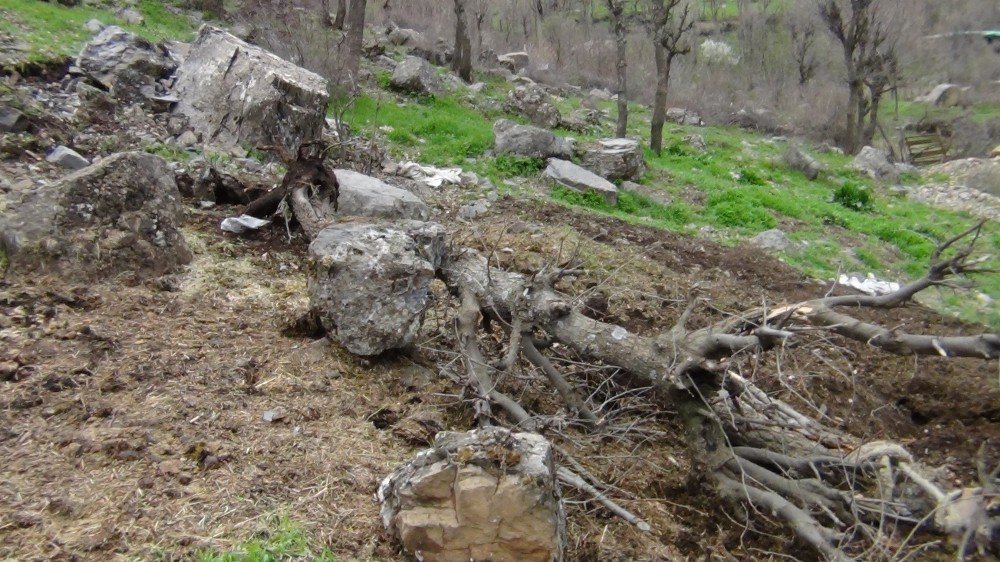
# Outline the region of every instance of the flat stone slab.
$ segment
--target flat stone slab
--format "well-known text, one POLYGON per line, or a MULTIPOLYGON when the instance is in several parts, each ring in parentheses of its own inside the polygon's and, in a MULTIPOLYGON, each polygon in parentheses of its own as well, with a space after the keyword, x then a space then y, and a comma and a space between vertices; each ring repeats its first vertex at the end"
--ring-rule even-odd
POLYGON ((596 193, 602 197, 609 206, 617 206, 617 199, 618 189, 613 183, 569 161, 553 158, 548 161, 548 166, 545 171, 545 175, 553 180, 558 184, 578 192, 584 193, 591 192, 596 193))

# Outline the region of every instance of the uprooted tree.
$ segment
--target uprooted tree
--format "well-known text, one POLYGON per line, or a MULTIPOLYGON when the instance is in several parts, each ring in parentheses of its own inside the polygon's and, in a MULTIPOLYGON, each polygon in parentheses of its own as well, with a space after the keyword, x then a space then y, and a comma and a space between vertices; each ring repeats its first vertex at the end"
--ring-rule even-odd
MULTIPOLYGON (((615 368, 621 384, 649 390, 653 408, 679 412, 687 429, 685 438, 719 497, 747 507, 748 518, 765 512, 781 520, 799 539, 830 561, 869 557, 875 548, 890 554, 904 545, 891 544, 883 531, 886 522, 946 534, 958 540, 960 555, 970 548, 995 549, 1000 526, 995 482, 1000 468, 981 467, 982 487, 953 491, 938 487, 900 443, 886 442, 865 443, 766 393, 740 371, 747 363, 808 338, 843 338, 867 344, 877 353, 994 359, 1000 358, 1000 333, 952 337, 907 333, 858 318, 861 310, 901 307, 929 288, 955 285, 963 277, 989 271, 973 253, 983 227, 981 223, 937 247, 926 275, 890 294, 827 296, 777 308, 760 307, 744 311, 701 329, 686 327, 694 311, 704 304, 694 295, 672 329, 654 336, 643 336, 584 315, 575 299, 558 291, 560 280, 580 274, 572 259, 527 276, 493 267, 490 257, 464 247, 449 250, 437 274, 457 299, 455 350, 462 358, 470 398, 481 424, 498 423, 540 432, 540 418, 504 392, 499 380, 522 361, 535 367, 588 428, 602 432, 606 413, 592 407, 549 357, 557 343, 586 361, 615 368), (507 342, 503 352, 489 358, 485 340, 507 342)), ((336 191, 308 166, 291 167, 283 189, 310 240, 324 225, 336 222, 336 191)), ((560 469, 560 480, 589 492, 622 518, 647 531, 648 525, 600 492, 601 484, 570 470, 575 461, 565 458, 571 466, 560 469)))

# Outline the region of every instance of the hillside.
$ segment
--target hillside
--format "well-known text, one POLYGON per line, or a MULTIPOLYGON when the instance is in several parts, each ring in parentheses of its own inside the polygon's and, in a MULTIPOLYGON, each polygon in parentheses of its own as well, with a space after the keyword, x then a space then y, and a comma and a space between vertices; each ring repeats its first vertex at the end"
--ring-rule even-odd
MULTIPOLYGON (((209 95, 213 74, 197 74, 195 93, 181 87, 183 65, 210 50, 195 43, 204 16, 173 3, 140 0, 129 15, 110 2, 71 7, 32 0, 0 0, 0 112, 18 117, 0 142, 0 416, 0 559, 387 560, 410 560, 398 536, 385 528, 376 496, 386 476, 434 443, 438 431, 462 432, 490 424, 544 435, 557 465, 571 469, 652 528, 646 533, 576 486, 560 485, 565 560, 821 560, 828 556, 773 510, 719 495, 709 433, 746 437, 725 447, 751 449, 789 426, 803 424, 773 451, 793 455, 801 441, 856 461, 799 477, 838 498, 871 496, 848 515, 807 510, 842 524, 844 551, 867 560, 954 560, 960 539, 915 520, 904 499, 919 496, 902 471, 919 471, 943 490, 996 501, 984 470, 1000 463, 1000 385, 993 342, 1000 327, 1000 199, 983 189, 997 160, 959 161, 926 169, 893 166, 889 179, 874 179, 838 149, 756 125, 703 125, 683 110, 666 128, 662 155, 648 149, 650 108, 633 103, 627 136, 639 142, 644 167, 630 180, 614 179, 615 198, 553 182, 546 157, 497 153, 501 119, 529 126, 531 111, 510 100, 536 90, 558 113, 553 142, 576 141, 567 159, 580 163, 614 133, 615 100, 600 90, 539 82, 496 69, 478 69, 468 85, 440 66, 421 79, 441 84, 434 92, 414 93, 394 83, 394 72, 416 51, 368 28, 359 89, 349 96, 335 86, 320 132, 321 155, 288 155, 281 126, 265 129, 274 139, 220 148, 180 111, 186 96, 209 95), (350 240, 331 267, 314 253, 319 238, 290 191, 260 229, 239 234, 219 228, 318 158, 322 171, 337 167, 336 212, 317 203, 329 187, 312 175, 305 198, 342 228, 380 228, 379 241, 405 232, 411 246, 358 277, 323 280, 368 247, 350 240), (375 292, 386 274, 396 286, 425 282, 427 295, 411 340, 375 355, 349 351, 347 319, 333 330, 317 310, 317 290, 375 292), (928 334, 939 353, 890 353, 899 342, 854 337, 846 326, 812 317, 823 297, 867 300, 837 279, 844 274, 918 284, 941 258, 955 260, 916 301, 889 307, 843 306, 847 318, 897 335, 928 334), (143 40, 183 42, 142 51, 176 67, 125 97, 129 81, 103 83, 72 59, 95 35, 85 27, 92 20, 130 30, 143 40), (741 346, 681 372, 691 335, 735 325, 741 346), (633 365, 651 348, 691 381, 671 387, 633 365), (482 255, 487 286, 511 283, 517 290, 475 293, 455 277, 482 255), (399 273, 427 244, 445 256, 409 278, 399 273), (588 320, 591 339, 576 346, 560 331, 575 313, 588 320), (72 197, 49 216, 32 196, 68 188, 72 197), (135 195, 165 184, 179 196, 146 217, 157 197, 135 195), (528 423, 490 400, 500 390, 531 414, 528 423), (25 253, 21 239, 55 226, 60 235, 25 253), (905 447, 864 459, 868 445, 890 442, 905 447), (91 239, 86 221, 108 212, 107 227, 91 239), (409 205, 420 217, 372 212, 391 196, 392 214, 409 205), (985 342, 981 356, 958 349, 975 333, 985 342), (74 150, 84 163, 49 158, 59 145, 74 150), (545 358, 518 360, 521 336, 545 358), (496 389, 477 388, 477 365, 495 377, 496 389), (560 372, 579 402, 570 402, 550 371, 560 372), (389 188, 374 195, 351 191, 370 181, 389 188), (790 153, 822 165, 815 179, 790 153), (886 467, 897 488, 886 492, 877 476, 886 467), (796 414, 779 424, 766 416, 775 411, 796 414), (611 340, 640 341, 622 354, 611 340), (971 232, 976 252, 959 260, 967 241, 971 232), (985 272, 961 276, 963 266, 985 272)), ((303 118, 282 103, 307 103, 311 76, 298 68, 284 96, 254 118, 295 128, 303 118)), ((234 54, 223 77, 279 64, 261 54, 241 68, 234 54)), ((994 560, 989 537, 975 536, 966 559, 994 560)), ((391 291, 359 315, 391 317, 391 291)), ((219 134, 244 134, 258 123, 242 122, 219 134)), ((518 464, 506 451, 501 473, 518 464)))

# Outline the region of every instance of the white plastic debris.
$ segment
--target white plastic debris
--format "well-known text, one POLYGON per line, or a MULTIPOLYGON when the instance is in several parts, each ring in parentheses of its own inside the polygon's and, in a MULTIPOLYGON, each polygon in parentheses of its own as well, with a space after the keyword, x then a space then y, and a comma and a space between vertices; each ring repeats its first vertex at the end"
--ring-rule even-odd
POLYGON ((875 296, 889 294, 897 291, 902 287, 899 283, 881 280, 877 278, 870 272, 866 277, 862 277, 861 274, 840 275, 838 280, 839 284, 851 287, 866 294, 875 296))
POLYGON ((240 234, 250 231, 257 230, 265 226, 269 225, 271 221, 261 219, 247 215, 242 215, 238 217, 233 217, 224 219, 221 224, 221 231, 240 234))
POLYGON ((438 168, 431 166, 426 166, 413 162, 400 163, 397 174, 404 177, 422 182, 430 187, 437 188, 444 184, 460 184, 462 171, 460 168, 438 168))

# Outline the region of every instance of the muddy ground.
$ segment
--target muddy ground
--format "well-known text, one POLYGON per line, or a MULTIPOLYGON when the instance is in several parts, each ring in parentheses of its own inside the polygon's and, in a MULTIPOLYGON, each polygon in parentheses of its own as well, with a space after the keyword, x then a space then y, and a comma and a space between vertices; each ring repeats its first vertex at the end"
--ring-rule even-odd
MULTIPOLYGON (((219 232, 218 223, 238 209, 224 206, 202 211, 190 200, 183 232, 197 258, 184 276, 141 282, 126 278, 76 286, 53 278, 5 279, 0 290, 0 559, 35 560, 184 559, 204 550, 225 550, 274 526, 274 517, 287 516, 345 560, 401 560, 397 546, 383 533, 373 496, 380 480, 442 428, 465 430, 474 422, 454 376, 462 374, 452 350, 454 302, 440 285, 420 343, 407 352, 372 360, 355 358, 298 322, 306 310, 303 238, 280 225, 243 238, 219 232)), ((560 286, 593 316, 645 334, 672 327, 689 293, 696 290, 707 302, 691 320, 694 328, 764 302, 776 306, 824 294, 831 287, 805 278, 772 257, 747 247, 736 248, 571 210, 529 193, 496 201, 488 215, 466 223, 455 218, 460 201, 480 196, 452 186, 432 194, 429 201, 455 241, 490 252, 497 265, 528 273, 575 255, 587 272, 560 286)), ((605 402, 612 429, 601 435, 587 434, 530 371, 519 371, 503 382, 505 390, 545 417, 548 435, 614 488, 614 497, 653 524, 654 532, 646 536, 569 489, 566 494, 570 524, 569 560, 746 560, 812 558, 763 513, 749 525, 739 509, 720 504, 706 486, 673 412, 656 412, 640 393, 626 393, 608 368, 582 364, 565 350, 557 350, 559 363, 572 380, 596 387, 594 403, 605 402)), ((1000 384, 996 362, 890 357, 838 339, 805 341, 798 347, 735 366, 773 393, 864 439, 898 439, 955 486, 976 484, 975 460, 983 444, 990 463, 1000 461, 1000 384)), ((908 331, 953 334, 981 330, 917 306, 861 315, 908 331)), ((3 168, 8 175, 59 175, 31 152, 6 146, 3 168)), ((115 130, 107 124, 89 141, 95 147, 115 130)), ((505 342, 494 340, 483 344, 498 353, 505 342)), ((925 556, 946 556, 932 547, 925 556)))

